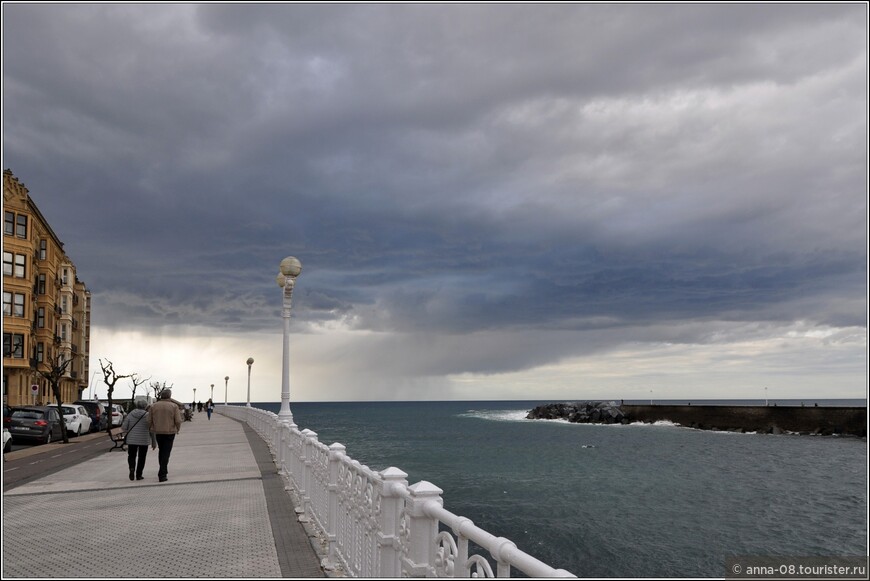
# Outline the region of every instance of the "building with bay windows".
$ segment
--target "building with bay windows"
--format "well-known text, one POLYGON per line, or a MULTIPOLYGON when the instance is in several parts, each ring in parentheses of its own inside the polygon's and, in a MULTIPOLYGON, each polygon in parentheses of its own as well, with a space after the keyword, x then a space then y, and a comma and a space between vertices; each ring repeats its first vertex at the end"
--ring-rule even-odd
POLYGON ((64 250, 64 246, 35 204, 25 186, 7 168, 3 176, 3 204, 4 220, 3 253, 3 396, 5 405, 19 405, 54 401, 48 381, 39 372, 69 361, 60 383, 62 399, 67 403, 79 399, 89 383, 90 292, 77 275, 75 266, 64 250))

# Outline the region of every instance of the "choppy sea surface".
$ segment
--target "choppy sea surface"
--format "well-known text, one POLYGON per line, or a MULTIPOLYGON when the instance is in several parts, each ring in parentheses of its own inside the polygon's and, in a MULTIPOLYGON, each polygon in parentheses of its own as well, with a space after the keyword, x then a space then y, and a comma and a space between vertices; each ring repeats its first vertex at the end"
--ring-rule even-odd
MULTIPOLYGON (((378 471, 393 465, 407 472, 411 483, 426 479, 444 490, 445 509, 468 518, 492 534, 510 539, 522 550, 547 563, 582 577, 723 577, 728 556, 856 556, 868 553, 867 438, 745 434, 695 430, 667 424, 595 425, 524 419, 527 412, 538 404, 551 402, 386 402, 292 403, 295 424, 316 431, 322 443, 341 442, 351 457, 378 471)), ((864 400, 837 401, 817 400, 820 405, 867 405, 864 400)), ((278 412, 280 403, 261 403, 254 406, 278 412)))

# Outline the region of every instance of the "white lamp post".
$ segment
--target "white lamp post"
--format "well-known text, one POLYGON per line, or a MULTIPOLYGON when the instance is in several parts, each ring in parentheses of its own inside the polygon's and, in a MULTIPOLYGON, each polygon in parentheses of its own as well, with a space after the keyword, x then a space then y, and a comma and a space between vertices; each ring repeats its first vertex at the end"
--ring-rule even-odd
POLYGON ((211 384, 210 387, 210 398, 213 403, 213 394, 214 384, 211 384))
POLYGON ((228 404, 228 381, 229 377, 227 375, 225 378, 225 406, 229 405, 228 404))
POLYGON ((293 419, 289 404, 290 396, 289 371, 289 340, 291 301, 296 278, 301 273, 302 267, 301 262, 294 257, 290 256, 283 259, 279 266, 280 271, 275 280, 283 290, 283 306, 282 310, 283 326, 283 352, 281 406, 278 416, 281 421, 287 424, 293 424, 293 419))
POLYGON ((194 396, 194 404, 196 401, 196 388, 193 388, 194 396))
POLYGON ((251 407, 250 398, 250 382, 251 368, 254 361, 253 357, 249 357, 246 362, 248 366, 248 378, 247 401, 247 407, 251 407))

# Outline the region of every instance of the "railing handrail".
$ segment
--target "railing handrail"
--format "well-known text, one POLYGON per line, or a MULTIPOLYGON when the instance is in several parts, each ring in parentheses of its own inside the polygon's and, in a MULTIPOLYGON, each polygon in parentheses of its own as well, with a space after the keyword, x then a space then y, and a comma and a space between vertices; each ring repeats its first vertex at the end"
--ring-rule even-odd
POLYGON ((341 564, 350 576, 472 576, 472 567, 482 576, 494 576, 490 565, 482 555, 468 555, 468 541, 474 543, 489 553, 496 563, 498 577, 508 577, 511 566, 532 577, 575 577, 569 571, 552 567, 521 550, 509 539, 498 537, 477 526, 468 518, 456 515, 443 507, 442 490, 425 480, 409 486, 404 472, 394 466, 377 472, 347 455, 345 447, 338 443, 328 446, 318 440, 315 432, 281 422, 276 414, 256 408, 243 406, 223 406, 215 410, 245 421, 270 445, 279 469, 292 480, 303 509, 325 539, 329 549, 328 559, 341 564), (456 537, 455 541, 446 531, 439 532, 438 522, 444 524, 456 537))

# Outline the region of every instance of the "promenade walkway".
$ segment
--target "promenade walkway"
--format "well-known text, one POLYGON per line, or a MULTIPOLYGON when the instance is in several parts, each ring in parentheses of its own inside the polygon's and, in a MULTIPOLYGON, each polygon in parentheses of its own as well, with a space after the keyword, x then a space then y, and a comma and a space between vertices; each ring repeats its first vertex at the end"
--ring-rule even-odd
MULTIPOLYGON (((193 421, 184 423, 171 454, 168 482, 157 483, 157 450, 149 450, 143 481, 129 481, 126 452, 111 451, 3 493, 3 578, 112 578, 199 577, 235 578, 324 576, 319 559, 297 516, 264 442, 248 426, 216 413, 209 422, 205 413, 197 413, 193 421)), ((112 446, 104 435, 106 450, 112 446)))

